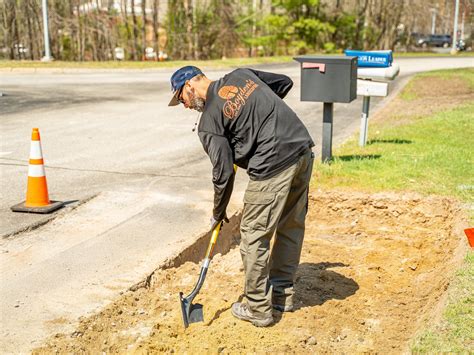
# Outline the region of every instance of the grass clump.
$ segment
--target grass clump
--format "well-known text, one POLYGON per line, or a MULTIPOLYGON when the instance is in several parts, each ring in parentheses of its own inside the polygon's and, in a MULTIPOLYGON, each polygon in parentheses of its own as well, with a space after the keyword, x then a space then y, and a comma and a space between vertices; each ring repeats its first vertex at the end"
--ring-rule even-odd
POLYGON ((441 323, 421 334, 411 347, 414 353, 470 353, 474 352, 474 335, 473 337, 474 324, 474 252, 470 252, 466 257, 463 267, 458 271, 451 287, 448 303, 443 316, 441 323))

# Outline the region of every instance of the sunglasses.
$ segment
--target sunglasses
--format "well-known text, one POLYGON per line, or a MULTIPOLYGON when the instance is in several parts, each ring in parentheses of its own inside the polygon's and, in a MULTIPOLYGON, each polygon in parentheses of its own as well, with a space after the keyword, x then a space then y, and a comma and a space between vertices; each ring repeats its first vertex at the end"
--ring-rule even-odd
POLYGON ((183 86, 182 86, 181 90, 178 95, 177 98, 178 102, 183 104, 184 106, 185 102, 182 95, 183 95, 183 93, 184 89, 189 82, 191 80, 187 80, 183 86))
POLYGON ((182 96, 183 90, 184 90, 184 86, 183 86, 177 96, 177 98, 178 102, 184 105, 185 102, 182 96))

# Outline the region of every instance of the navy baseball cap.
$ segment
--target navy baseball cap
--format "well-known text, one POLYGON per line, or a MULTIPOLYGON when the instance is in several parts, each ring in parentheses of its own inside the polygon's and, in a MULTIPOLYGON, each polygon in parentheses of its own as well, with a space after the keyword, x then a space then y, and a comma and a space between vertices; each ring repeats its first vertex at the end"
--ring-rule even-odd
POLYGON ((185 66, 175 71, 170 80, 171 82, 171 88, 174 94, 168 106, 175 106, 180 103, 178 99, 180 93, 186 81, 191 79, 197 75, 203 74, 201 70, 194 66, 185 66))

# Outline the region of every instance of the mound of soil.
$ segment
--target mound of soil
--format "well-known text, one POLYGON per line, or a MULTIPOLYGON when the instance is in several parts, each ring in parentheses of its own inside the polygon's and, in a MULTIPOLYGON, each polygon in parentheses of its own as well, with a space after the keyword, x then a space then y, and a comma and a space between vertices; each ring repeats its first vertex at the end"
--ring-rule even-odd
POLYGON ((77 330, 71 334, 59 334, 33 353, 157 352, 221 353, 238 352, 339 352, 398 352, 406 350, 410 340, 427 320, 433 318, 454 270, 460 262, 465 245, 461 232, 463 215, 455 201, 445 198, 424 198, 414 195, 404 196, 392 194, 371 195, 360 193, 320 191, 311 195, 305 242, 296 282, 297 310, 292 313, 275 312, 276 324, 268 328, 257 328, 248 323, 234 319, 230 312, 231 304, 240 297, 243 287, 243 274, 238 248, 234 247, 225 255, 215 255, 204 286, 195 301, 204 304, 205 323, 196 323, 184 330, 178 298, 179 291, 189 292, 196 282, 200 265, 188 262, 178 267, 157 271, 149 287, 126 293, 118 300, 96 315, 81 320, 77 330))

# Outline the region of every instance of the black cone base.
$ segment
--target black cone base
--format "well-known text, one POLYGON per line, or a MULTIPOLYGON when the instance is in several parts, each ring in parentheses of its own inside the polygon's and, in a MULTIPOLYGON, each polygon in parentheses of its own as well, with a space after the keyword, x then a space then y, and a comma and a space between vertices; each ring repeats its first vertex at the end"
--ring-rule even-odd
POLYGON ((64 203, 60 201, 50 201, 50 204, 45 206, 37 207, 29 207, 25 206, 25 201, 21 203, 13 206, 12 205, 11 210, 14 212, 35 213, 43 214, 47 214, 59 209, 59 208, 63 207, 64 203))

